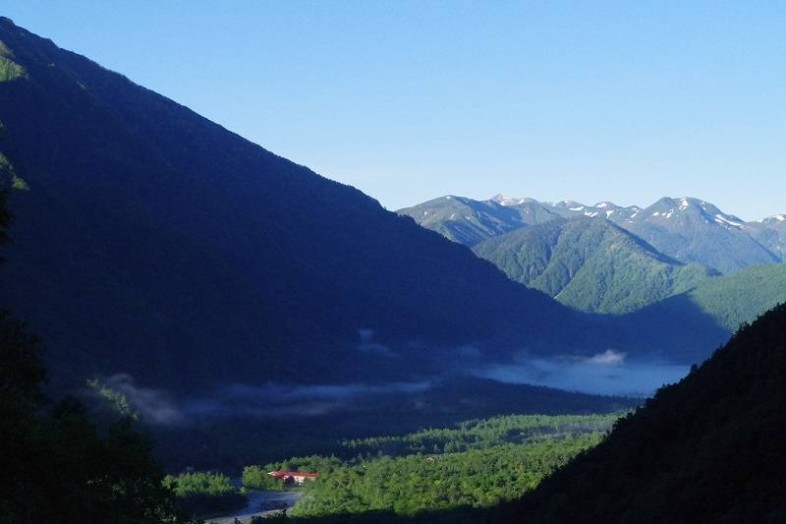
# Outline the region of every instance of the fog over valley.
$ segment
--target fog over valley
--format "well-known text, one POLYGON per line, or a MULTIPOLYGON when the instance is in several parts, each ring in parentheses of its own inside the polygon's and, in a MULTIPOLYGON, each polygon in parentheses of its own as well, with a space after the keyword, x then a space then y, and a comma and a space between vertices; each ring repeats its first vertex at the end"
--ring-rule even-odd
POLYGON ((659 387, 677 382, 689 372, 689 366, 655 361, 627 359, 625 354, 607 350, 607 352, 590 357, 555 357, 550 359, 518 357, 515 364, 489 366, 475 372, 476 376, 497 380, 504 383, 523 384, 533 384, 572 391, 601 395, 613 395, 643 398, 651 396, 659 387))
POLYGON ((689 366, 651 360, 631 359, 622 353, 608 350, 603 353, 588 357, 570 356, 556 356, 552 358, 518 356, 513 363, 464 366, 464 377, 457 371, 425 381, 370 384, 363 383, 308 385, 286 384, 269 381, 258 384, 227 383, 195 397, 177 397, 164 389, 140 386, 129 374, 118 374, 105 378, 102 383, 123 394, 148 424, 168 426, 186 426, 200 421, 215 420, 314 417, 342 411, 346 412, 374 402, 378 397, 418 397, 447 382, 469 377, 475 377, 513 385, 533 385, 595 395, 648 398, 660 387, 677 382, 688 373, 689 366))

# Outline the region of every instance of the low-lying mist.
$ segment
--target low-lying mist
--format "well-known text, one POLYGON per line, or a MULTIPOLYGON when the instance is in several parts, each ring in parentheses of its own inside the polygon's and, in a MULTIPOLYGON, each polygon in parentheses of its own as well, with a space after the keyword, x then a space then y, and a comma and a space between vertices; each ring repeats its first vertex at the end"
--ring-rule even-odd
MULTIPOLYGON (((689 371, 687 366, 655 361, 630 360, 622 353, 610 350, 590 357, 563 356, 550 358, 521 356, 513 363, 480 365, 477 360, 458 374, 454 369, 449 375, 418 382, 397 382, 381 384, 360 383, 297 385, 268 382, 257 384, 227 383, 197 397, 177 398, 161 389, 139 386, 128 374, 120 374, 104 379, 105 385, 122 394, 147 423, 160 426, 187 426, 200 421, 239 419, 255 419, 316 417, 365 408, 383 397, 418 403, 433 403, 433 399, 425 399, 451 382, 463 378, 484 379, 508 385, 532 385, 594 395, 619 396, 640 398, 650 396, 662 385, 678 381, 689 371)), ((443 394, 438 402, 451 402, 443 394)))
POLYGON ((147 423, 164 426, 178 426, 189 425, 199 420, 212 419, 299 417, 320 416, 339 410, 351 408, 357 401, 374 396, 396 394, 413 394, 427 391, 431 386, 431 382, 392 383, 371 385, 358 383, 334 385, 289 385, 268 382, 262 385, 228 384, 215 389, 209 395, 193 398, 177 399, 164 390, 138 386, 129 374, 117 374, 107 378, 103 382, 112 389, 122 394, 147 423))
POLYGON ((475 372, 475 376, 512 384, 530 384, 590 394, 636 397, 649 397, 661 386, 678 381, 688 373, 689 367, 655 360, 629 360, 624 353, 608 350, 606 352, 589 357, 574 357, 534 358, 520 357, 514 364, 498 364, 487 366, 475 372))

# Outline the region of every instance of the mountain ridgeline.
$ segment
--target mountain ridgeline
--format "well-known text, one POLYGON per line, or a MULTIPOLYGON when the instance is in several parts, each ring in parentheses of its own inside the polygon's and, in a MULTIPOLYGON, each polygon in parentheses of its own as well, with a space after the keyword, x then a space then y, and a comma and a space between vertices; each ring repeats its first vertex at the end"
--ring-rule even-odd
POLYGON ((493 199, 485 201, 478 201, 461 197, 447 196, 412 207, 400 210, 400 214, 411 216, 419 225, 437 232, 455 242, 471 247, 485 240, 526 226, 550 221, 560 217, 560 214, 533 200, 523 199, 514 206, 507 205, 504 201, 493 199))
POLYGON ((14 188, 8 202, 15 219, 1 281, 3 299, 43 337, 56 369, 72 375, 125 373, 176 389, 211 383, 275 380, 284 382, 408 380, 429 375, 456 361, 458 347, 473 358, 500 358, 511 348, 539 351, 595 351, 605 346, 601 336, 594 342, 583 327, 585 320, 541 294, 511 283, 497 269, 458 246, 381 207, 374 199, 271 153, 163 97, 19 27, 6 18, 0 20, 2 67, 0 87, 0 149, 4 186, 14 188))
POLYGON ((410 216, 423 226, 436 231, 455 241, 471 247, 483 241, 522 227, 539 224, 560 218, 588 217, 607 220, 635 235, 661 253, 683 264, 698 263, 725 274, 756 265, 781 262, 786 235, 786 217, 778 215, 756 222, 746 222, 735 216, 724 213, 712 204, 695 198, 663 198, 646 208, 635 206, 623 207, 604 201, 591 207, 571 200, 554 204, 528 199, 514 199, 498 196, 486 201, 478 201, 462 197, 448 196, 400 210, 399 213, 410 216), (474 235, 462 235, 457 232, 473 230, 474 235))

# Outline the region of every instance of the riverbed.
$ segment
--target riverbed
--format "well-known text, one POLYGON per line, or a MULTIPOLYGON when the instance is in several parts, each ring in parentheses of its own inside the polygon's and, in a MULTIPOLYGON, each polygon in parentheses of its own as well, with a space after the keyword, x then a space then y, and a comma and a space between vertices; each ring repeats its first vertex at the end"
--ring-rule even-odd
POLYGON ((301 496, 299 492, 285 491, 264 491, 248 490, 248 504, 243 508, 237 509, 222 515, 205 519, 206 523, 211 524, 236 524, 236 520, 243 524, 248 524, 253 516, 264 516, 274 514, 286 509, 292 508, 301 496))

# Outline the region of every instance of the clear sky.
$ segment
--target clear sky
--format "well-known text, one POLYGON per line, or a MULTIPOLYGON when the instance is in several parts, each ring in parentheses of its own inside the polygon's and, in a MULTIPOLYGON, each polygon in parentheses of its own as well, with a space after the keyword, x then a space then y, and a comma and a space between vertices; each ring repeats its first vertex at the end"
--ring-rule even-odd
POLYGON ((786 2, 702 1, 546 1, 270 0, 1 0, 0 13, 21 25, 183 104, 272 151, 334 179, 360 188, 392 210, 448 194, 487 198, 497 193, 550 201, 570 199, 590 204, 607 199, 621 205, 648 205, 663 196, 694 196, 713 202, 724 211, 751 220, 786 211, 786 2))

